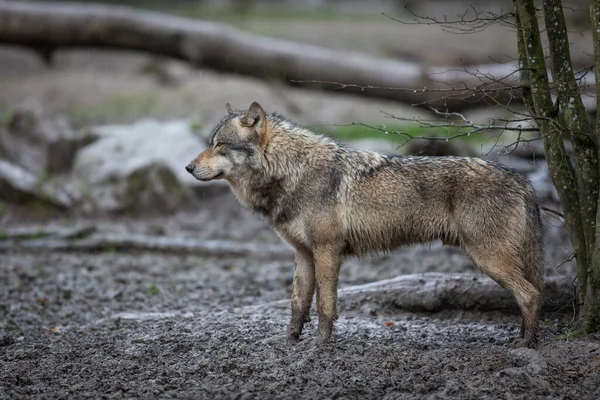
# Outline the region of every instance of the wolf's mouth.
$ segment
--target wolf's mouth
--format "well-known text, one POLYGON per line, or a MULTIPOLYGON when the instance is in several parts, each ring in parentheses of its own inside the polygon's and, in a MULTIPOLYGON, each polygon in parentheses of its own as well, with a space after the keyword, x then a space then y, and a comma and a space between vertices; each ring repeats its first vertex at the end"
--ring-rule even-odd
POLYGON ((219 172, 218 174, 212 177, 208 178, 196 178, 201 181, 206 182, 222 178, 224 175, 224 173, 223 172, 219 172))

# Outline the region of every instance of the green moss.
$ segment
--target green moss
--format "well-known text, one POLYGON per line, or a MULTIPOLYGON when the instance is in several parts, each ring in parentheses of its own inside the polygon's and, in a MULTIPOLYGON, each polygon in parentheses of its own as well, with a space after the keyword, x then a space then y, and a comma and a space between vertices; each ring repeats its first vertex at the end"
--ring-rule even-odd
POLYGON ((130 174, 127 178, 120 202, 123 206, 122 212, 132 216, 147 210, 148 205, 152 203, 152 211, 168 211, 172 209, 175 204, 180 204, 190 198, 190 194, 186 189, 179 181, 172 171, 166 166, 159 165, 149 169, 141 169, 130 174))
POLYGON ((402 145, 412 138, 423 137, 444 137, 449 138, 461 134, 466 134, 452 140, 463 140, 479 142, 483 142, 489 138, 482 131, 472 135, 470 134, 475 129, 455 126, 433 127, 426 127, 416 124, 393 124, 385 125, 364 123, 366 124, 357 124, 338 126, 325 127, 321 126, 314 126, 312 129, 342 141, 368 139, 388 141, 402 145))
POLYGON ((204 126, 201 123, 197 122, 192 122, 190 125, 190 129, 191 129, 193 133, 197 135, 200 134, 204 126))
MULTIPOLYGON (((35 198, 30 198, 20 203, 25 205, 29 213, 37 218, 46 218, 55 217, 65 210, 55 205, 43 200, 35 198)), ((39 238, 40 233, 37 233, 37 238, 39 238)))
POLYGON ((186 189, 180 182, 174 173, 168 168, 159 168, 157 171, 158 180, 165 190, 165 192, 179 199, 185 199, 189 197, 189 193, 186 189))
MULTIPOLYGON (((584 305, 585 325, 585 333, 591 333, 600 332, 600 300, 597 295, 595 295, 598 291, 598 286, 599 282, 595 281, 592 276, 588 276, 589 281, 588 294, 585 300, 587 304, 584 305), (594 294, 594 284, 596 285, 596 289, 594 294)), ((590 268, 597 268, 600 266, 596 265, 590 268)))
POLYGON ((571 340, 585 337, 586 336, 586 332, 584 328, 576 328, 574 329, 570 329, 565 332, 565 333, 558 335, 555 336, 556 339, 561 340, 571 340))
POLYGON ((37 239, 50 236, 50 234, 37 229, 36 231, 28 233, 18 234, 14 234, 10 235, 9 233, 0 231, 0 240, 24 240, 37 239))
POLYGON ((160 293, 160 289, 154 284, 150 284, 148 288, 148 294, 152 296, 155 296, 159 294, 160 293))

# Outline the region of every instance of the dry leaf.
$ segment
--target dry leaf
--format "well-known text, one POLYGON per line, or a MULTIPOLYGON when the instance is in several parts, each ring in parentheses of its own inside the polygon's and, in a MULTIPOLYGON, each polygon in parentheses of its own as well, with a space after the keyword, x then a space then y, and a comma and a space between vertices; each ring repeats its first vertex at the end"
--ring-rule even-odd
POLYGON ((37 303, 43 306, 45 306, 48 302, 48 298, 46 297, 36 297, 35 300, 37 303))
POLYGON ((577 371, 573 370, 565 370, 565 373, 569 375, 577 375, 578 373, 577 371))
POLYGON ((386 323, 385 321, 385 325, 389 327, 391 327, 395 325, 395 323, 391 321, 387 321, 386 323))
POLYGON ((59 333, 61 332, 61 328, 58 326, 56 326, 52 328, 46 326, 42 326, 42 329, 49 331, 53 333, 59 333))

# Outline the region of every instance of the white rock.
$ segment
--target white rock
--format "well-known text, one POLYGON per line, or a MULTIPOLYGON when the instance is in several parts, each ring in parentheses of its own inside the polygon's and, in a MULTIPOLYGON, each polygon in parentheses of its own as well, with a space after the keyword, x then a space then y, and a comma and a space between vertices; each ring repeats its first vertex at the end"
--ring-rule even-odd
POLYGON ((180 207, 188 202, 191 194, 188 186, 198 185, 197 181, 185 171, 185 165, 204 149, 205 145, 191 131, 189 122, 185 121, 161 122, 149 120, 143 120, 130 125, 101 126, 90 129, 99 136, 98 140, 78 152, 71 174, 72 182, 76 182, 77 190, 84 205, 84 209, 110 211, 140 211, 144 210, 169 211, 180 207))

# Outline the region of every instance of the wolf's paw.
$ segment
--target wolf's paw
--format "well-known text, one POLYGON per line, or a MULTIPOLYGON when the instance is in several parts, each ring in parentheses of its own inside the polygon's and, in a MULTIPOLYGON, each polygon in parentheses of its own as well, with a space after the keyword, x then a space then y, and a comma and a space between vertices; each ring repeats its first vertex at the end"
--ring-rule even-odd
POLYGON ((536 341, 533 340, 528 338, 515 338, 509 345, 509 347, 514 349, 519 348, 535 348, 536 346, 536 341))
POLYGON ((317 336, 313 339, 313 344, 316 346, 321 346, 328 345, 330 342, 331 333, 328 333, 318 332, 317 336))
POLYGON ((297 334, 293 332, 289 332, 286 336, 286 340, 287 344, 292 345, 297 344, 299 341, 300 343, 300 334, 297 334))

